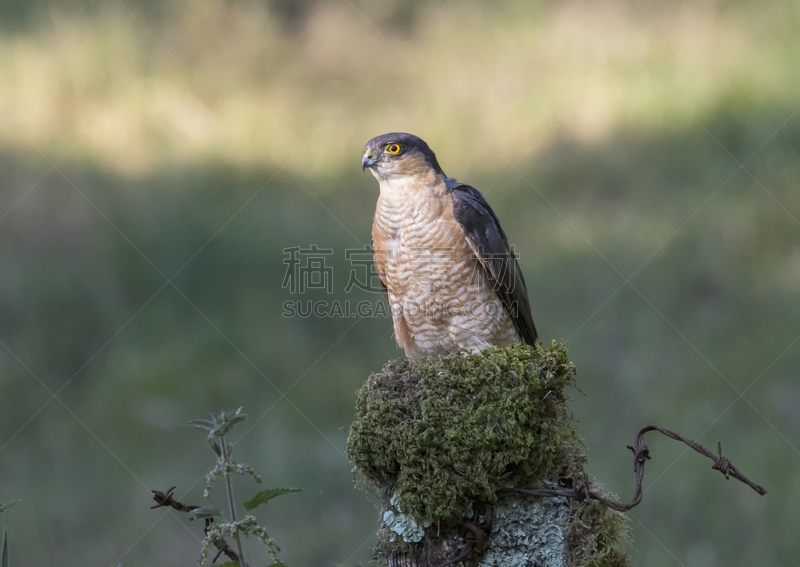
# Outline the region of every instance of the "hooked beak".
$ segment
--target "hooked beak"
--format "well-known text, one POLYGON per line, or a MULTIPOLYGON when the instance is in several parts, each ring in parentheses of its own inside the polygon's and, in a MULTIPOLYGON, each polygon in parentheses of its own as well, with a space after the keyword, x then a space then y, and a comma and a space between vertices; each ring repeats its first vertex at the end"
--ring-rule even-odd
POLYGON ((363 156, 361 163, 363 172, 367 167, 371 167, 375 164, 377 160, 371 157, 371 155, 368 150, 363 156))

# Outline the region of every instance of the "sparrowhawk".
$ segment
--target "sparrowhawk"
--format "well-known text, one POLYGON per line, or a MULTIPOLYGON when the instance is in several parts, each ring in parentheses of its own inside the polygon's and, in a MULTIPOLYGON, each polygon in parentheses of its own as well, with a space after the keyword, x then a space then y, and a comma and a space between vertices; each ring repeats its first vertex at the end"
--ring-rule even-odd
POLYGON ((537 333, 531 314, 525 281, 514 254, 496 215, 478 190, 445 175, 434 153, 422 139, 409 133, 391 133, 375 137, 366 144, 361 169, 369 169, 379 182, 380 190, 372 231, 374 260, 382 291, 390 303, 396 340, 409 357, 421 354, 444 354, 460 349, 481 350, 494 345, 505 346, 515 342, 536 343, 537 333))

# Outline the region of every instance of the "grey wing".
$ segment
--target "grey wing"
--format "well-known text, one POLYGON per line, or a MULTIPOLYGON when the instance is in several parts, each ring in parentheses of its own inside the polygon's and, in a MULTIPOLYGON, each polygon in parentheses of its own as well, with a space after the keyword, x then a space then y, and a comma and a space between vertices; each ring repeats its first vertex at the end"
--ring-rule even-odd
POLYGON ((454 218, 460 225, 483 267, 484 273, 491 283, 524 342, 533 346, 538 337, 531 313, 525 281, 520 267, 495 214, 481 193, 473 187, 459 183, 452 179, 448 179, 448 190, 452 198, 454 218))

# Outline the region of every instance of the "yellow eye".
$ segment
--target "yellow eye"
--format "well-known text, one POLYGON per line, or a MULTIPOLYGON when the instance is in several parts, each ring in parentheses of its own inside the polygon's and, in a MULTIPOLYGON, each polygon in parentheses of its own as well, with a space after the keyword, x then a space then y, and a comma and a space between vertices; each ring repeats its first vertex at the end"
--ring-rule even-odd
POLYGON ((400 153, 401 149, 400 145, 395 143, 387 145, 384 152, 395 155, 400 153))

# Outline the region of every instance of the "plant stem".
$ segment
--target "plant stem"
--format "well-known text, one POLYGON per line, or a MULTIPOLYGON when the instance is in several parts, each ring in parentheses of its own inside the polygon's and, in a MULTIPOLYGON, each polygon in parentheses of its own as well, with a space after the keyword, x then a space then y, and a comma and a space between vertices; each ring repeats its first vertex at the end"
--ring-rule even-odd
MULTIPOLYGON (((221 440, 223 459, 225 462, 224 475, 226 484, 231 520, 234 524, 237 521, 235 507, 232 485, 229 473, 227 467, 228 461, 227 443, 223 435, 221 440)), ((239 534, 237 530, 234 535, 237 546, 237 550, 239 557, 239 562, 241 567, 247 567, 244 556, 239 534)))

